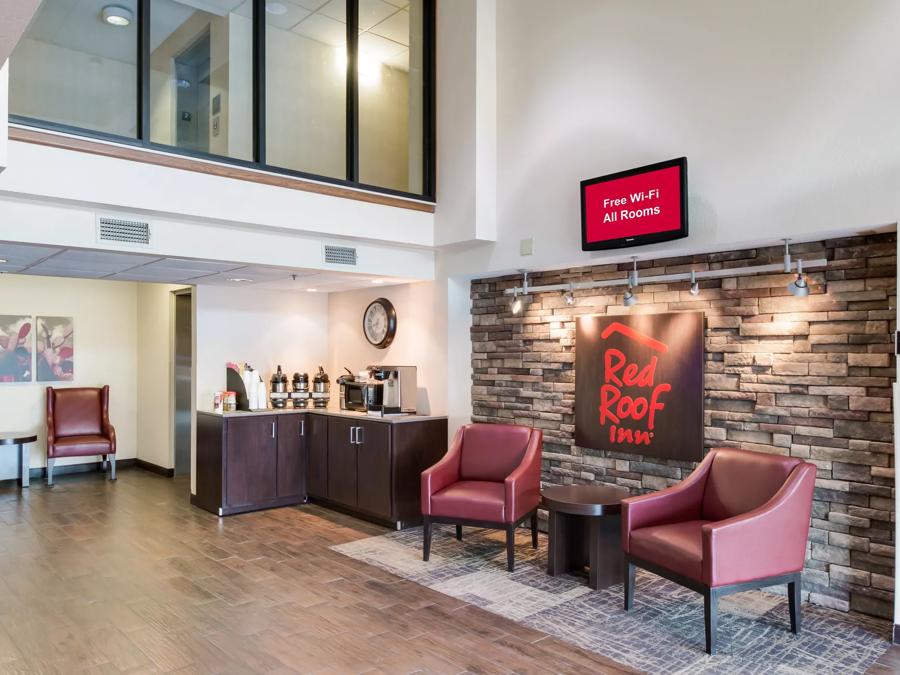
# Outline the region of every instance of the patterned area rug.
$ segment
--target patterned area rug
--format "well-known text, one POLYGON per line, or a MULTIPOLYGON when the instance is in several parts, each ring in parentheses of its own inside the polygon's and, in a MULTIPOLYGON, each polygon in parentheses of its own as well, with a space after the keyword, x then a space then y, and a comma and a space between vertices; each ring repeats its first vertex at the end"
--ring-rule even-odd
POLYGON ((502 533, 466 528, 463 542, 457 542, 453 526, 435 526, 431 559, 427 564, 421 560, 421 527, 332 546, 335 551, 379 567, 397 575, 547 633, 631 667, 651 673, 807 673, 843 675, 865 672, 889 647, 890 623, 858 614, 846 614, 804 602, 802 609, 802 632, 797 636, 790 634, 786 596, 769 592, 752 591, 725 597, 719 601, 719 654, 709 658, 705 653, 702 596, 649 573, 638 571, 634 611, 623 611, 621 583, 603 591, 591 591, 583 578, 567 575, 554 578, 546 574, 546 537, 542 534, 539 549, 532 549, 526 536, 518 537, 515 573, 506 572, 502 533))

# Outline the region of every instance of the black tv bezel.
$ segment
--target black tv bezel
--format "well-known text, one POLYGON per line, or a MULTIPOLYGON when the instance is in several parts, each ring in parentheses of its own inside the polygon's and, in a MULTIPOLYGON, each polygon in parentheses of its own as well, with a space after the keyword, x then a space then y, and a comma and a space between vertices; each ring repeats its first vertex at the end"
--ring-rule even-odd
POLYGON ((687 157, 682 157, 664 161, 594 178, 582 180, 580 184, 581 212, 581 235, 583 251, 593 251, 633 247, 685 238, 689 235, 687 191, 687 157), (587 242, 586 205, 585 191, 587 187, 596 184, 671 167, 679 167, 681 172, 680 197, 680 228, 676 230, 591 242, 587 242))

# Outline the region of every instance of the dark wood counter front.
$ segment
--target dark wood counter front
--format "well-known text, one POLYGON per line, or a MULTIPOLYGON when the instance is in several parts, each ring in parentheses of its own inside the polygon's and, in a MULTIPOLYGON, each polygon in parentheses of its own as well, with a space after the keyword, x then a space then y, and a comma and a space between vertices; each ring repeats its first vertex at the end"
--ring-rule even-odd
POLYGON ((446 417, 405 418, 402 423, 387 423, 380 419, 311 411, 289 413, 224 415, 199 412, 197 418, 196 494, 191 497, 192 504, 221 516, 274 507, 303 503, 309 500, 377 522, 399 528, 420 524, 420 473, 440 459, 447 450, 448 425, 446 417))

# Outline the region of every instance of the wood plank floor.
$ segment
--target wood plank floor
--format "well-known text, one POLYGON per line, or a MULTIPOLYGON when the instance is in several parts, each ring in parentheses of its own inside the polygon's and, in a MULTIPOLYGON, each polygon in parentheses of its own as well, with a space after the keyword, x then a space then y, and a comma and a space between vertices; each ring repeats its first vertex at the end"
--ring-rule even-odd
MULTIPOLYGON (((281 509, 219 519, 188 504, 188 483, 137 470, 124 470, 115 484, 96 474, 59 477, 51 490, 36 481, 23 493, 9 483, 0 488, 0 672, 21 673, 390 673, 624 673, 633 671, 594 654, 329 550, 329 546, 386 531, 382 528, 314 506, 281 509)), ((873 673, 897 672, 898 655, 890 651, 873 673)))

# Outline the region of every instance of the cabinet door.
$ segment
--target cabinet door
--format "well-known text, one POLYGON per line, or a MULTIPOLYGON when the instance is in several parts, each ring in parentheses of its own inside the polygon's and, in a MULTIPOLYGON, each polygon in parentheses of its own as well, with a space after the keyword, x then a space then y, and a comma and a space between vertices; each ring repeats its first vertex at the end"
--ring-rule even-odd
POLYGON ((355 420, 331 417, 328 422, 328 499, 344 506, 355 508, 357 503, 357 447, 352 441, 351 436, 355 427, 360 426, 355 420))
POLYGON ((296 497, 302 500, 306 493, 306 414, 285 414, 277 416, 277 494, 278 498, 289 497, 296 497))
POLYGON ((357 449, 358 482, 357 487, 357 507, 375 516, 389 520, 392 520, 391 495, 391 461, 390 424, 369 421, 356 423, 361 429, 357 434, 359 442, 357 449))
POLYGON ((305 433, 307 445, 308 467, 308 493, 312 496, 322 498, 328 498, 328 417, 316 414, 307 414, 305 433))
POLYGON ((225 501, 227 506, 244 506, 272 500, 276 495, 276 421, 274 416, 249 416, 245 418, 231 418, 227 419, 226 444, 226 490, 225 501))

